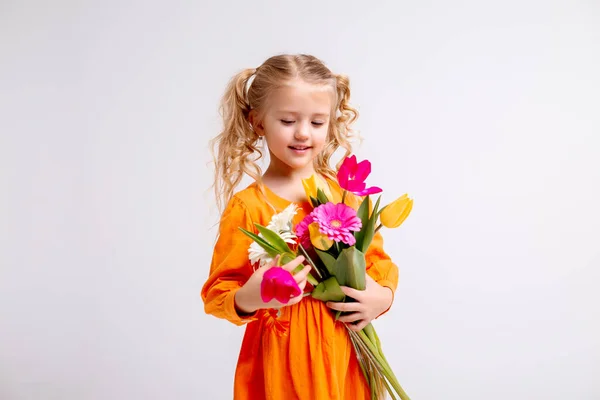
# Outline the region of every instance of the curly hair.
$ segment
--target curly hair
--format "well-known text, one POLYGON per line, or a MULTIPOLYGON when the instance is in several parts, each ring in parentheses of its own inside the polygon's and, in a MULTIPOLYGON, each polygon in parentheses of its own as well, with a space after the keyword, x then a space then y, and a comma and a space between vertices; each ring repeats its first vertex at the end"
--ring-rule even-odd
POLYGON ((253 129, 249 121, 249 114, 254 109, 259 115, 263 113, 269 93, 294 79, 301 79, 307 83, 330 86, 334 97, 333 108, 327 136, 327 142, 323 150, 314 160, 314 168, 316 173, 334 180, 339 163, 335 170, 329 166, 332 155, 341 147, 345 150, 345 157, 352 152, 351 140, 353 136, 350 126, 358 117, 358 111, 350 105, 350 89, 348 76, 335 74, 319 59, 310 55, 301 54, 297 55, 277 55, 270 58, 257 68, 244 69, 235 75, 229 82, 220 104, 220 113, 223 119, 223 130, 211 142, 212 154, 215 165, 214 188, 218 206, 220 210, 229 202, 245 173, 260 183, 262 172, 257 162, 263 155, 260 146, 259 136, 253 129))

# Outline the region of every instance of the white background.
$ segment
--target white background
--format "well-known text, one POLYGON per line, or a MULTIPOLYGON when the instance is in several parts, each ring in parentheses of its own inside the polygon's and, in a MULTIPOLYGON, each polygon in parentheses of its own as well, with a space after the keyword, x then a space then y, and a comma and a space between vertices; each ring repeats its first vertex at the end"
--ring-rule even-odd
POLYGON ((413 212, 401 229, 384 231, 387 249, 400 268, 400 280, 394 309, 375 324, 399 380, 413 400, 440 399, 600 399, 600 72, 600 4, 595 0, 532 1, 272 2, 198 2, 1 1, 0 10, 0 398, 8 400, 51 399, 230 399, 233 374, 243 329, 204 314, 199 292, 207 275, 218 217, 210 189, 212 174, 207 141, 219 131, 218 101, 229 78, 242 68, 255 67, 272 54, 309 52, 323 59, 334 72, 350 75, 353 103, 362 113, 356 126, 365 140, 357 155, 374 161, 370 182, 385 188, 384 203, 406 192, 416 201, 413 212))

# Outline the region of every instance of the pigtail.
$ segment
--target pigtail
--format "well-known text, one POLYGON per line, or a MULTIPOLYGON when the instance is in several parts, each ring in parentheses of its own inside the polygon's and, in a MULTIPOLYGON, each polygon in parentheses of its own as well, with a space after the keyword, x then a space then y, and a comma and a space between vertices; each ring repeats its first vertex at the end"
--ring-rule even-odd
POLYGON ((223 120, 224 127, 222 132, 212 140, 212 152, 215 165, 214 187, 218 209, 222 210, 232 197, 235 189, 242 179, 245 173, 256 179, 260 179, 261 171, 259 167, 251 157, 258 153, 258 158, 262 157, 262 151, 256 146, 259 138, 247 119, 252 108, 248 101, 247 88, 250 79, 256 71, 255 69, 246 69, 234 76, 230 81, 221 101, 220 110, 223 120))

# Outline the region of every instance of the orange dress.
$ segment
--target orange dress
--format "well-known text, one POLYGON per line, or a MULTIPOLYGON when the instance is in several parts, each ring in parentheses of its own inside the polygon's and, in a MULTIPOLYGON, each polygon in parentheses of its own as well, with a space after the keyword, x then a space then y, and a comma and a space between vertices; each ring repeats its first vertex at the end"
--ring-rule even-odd
MULTIPOLYGON (((208 277, 201 291, 206 313, 227 320, 236 325, 246 325, 234 379, 233 400, 286 400, 290 399, 317 400, 370 399, 370 391, 358 363, 347 331, 343 324, 335 321, 333 311, 320 301, 308 296, 297 304, 281 307, 279 316, 274 310, 259 310, 251 315, 241 316, 237 313, 234 302, 234 294, 247 281, 254 269, 248 258, 248 248, 252 241, 238 227, 257 233, 254 222, 266 226, 274 213, 280 212, 291 203, 264 187, 264 195, 255 182, 234 195, 224 211, 220 221, 219 234, 215 247, 208 277)), ((398 268, 384 251, 382 237, 378 232, 366 254, 367 273, 382 286, 387 286, 395 292, 398 280, 398 268)), ((313 209, 309 202, 297 204, 299 208, 293 222, 297 224, 313 209)), ((341 191, 335 190, 334 197, 341 199, 341 191)))

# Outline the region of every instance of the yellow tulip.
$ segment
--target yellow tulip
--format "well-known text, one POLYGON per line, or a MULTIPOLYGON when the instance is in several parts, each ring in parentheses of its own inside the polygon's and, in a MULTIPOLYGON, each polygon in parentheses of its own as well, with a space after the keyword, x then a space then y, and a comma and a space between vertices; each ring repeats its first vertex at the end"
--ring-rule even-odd
POLYGON ((380 220, 382 225, 388 228, 395 228, 401 225, 411 212, 413 204, 413 200, 409 198, 406 193, 393 202, 386 206, 382 211, 380 215, 380 220))
POLYGON ((317 195, 317 185, 315 179, 315 175, 313 175, 309 178, 301 180, 307 197, 308 200, 312 197, 316 199, 317 195))
POLYGON ((309 178, 302 180, 303 187, 308 200, 312 197, 317 199, 317 190, 320 189, 323 191, 328 199, 331 200, 331 194, 328 187, 326 183, 325 183, 314 174, 309 178))
POLYGON ((320 232, 319 226, 318 222, 313 222, 308 226, 311 244, 317 249, 322 251, 326 251, 333 246, 333 240, 329 239, 326 235, 320 232))

